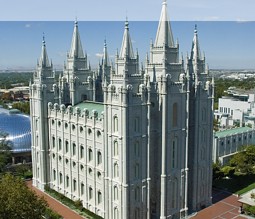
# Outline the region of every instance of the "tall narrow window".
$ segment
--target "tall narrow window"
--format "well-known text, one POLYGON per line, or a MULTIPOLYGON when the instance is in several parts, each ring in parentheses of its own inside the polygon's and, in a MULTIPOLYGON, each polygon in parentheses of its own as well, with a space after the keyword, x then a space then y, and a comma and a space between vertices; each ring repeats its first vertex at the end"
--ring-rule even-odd
POLYGON ((135 117, 134 122, 134 130, 135 132, 139 132, 140 130, 139 117, 135 117))
POLYGON ((89 188, 89 199, 92 199, 93 197, 93 190, 90 186, 89 188))
POLYGON ((53 173, 53 179, 55 182, 56 178, 56 170, 54 168, 53 173))
POLYGON ((113 126, 113 130, 114 132, 118 132, 118 118, 115 114, 114 118, 113 122, 114 122, 113 126))
POLYGON ((74 178, 73 183, 73 190, 76 191, 77 185, 76 186, 77 182, 74 178))
POLYGON ((65 152, 68 153, 69 149, 69 145, 68 141, 65 141, 65 152))
POLYGON ((114 141, 113 151, 113 155, 116 156, 118 156, 118 142, 116 141, 114 141))
POLYGON ((135 189, 135 201, 138 201, 136 202, 140 201, 140 189, 141 188, 137 187, 135 189))
POLYGON ((73 156, 76 155, 76 145, 77 144, 73 143, 73 149, 72 147, 73 151, 73 156))
POLYGON ((59 137, 59 150, 62 150, 62 141, 59 137))
POLYGON ((99 166, 102 162, 102 155, 100 151, 98 151, 97 156, 97 163, 99 166))
POLYGON ((63 181, 63 176, 61 172, 59 174, 59 179, 61 185, 63 181))
POLYGON ((139 179, 139 164, 135 164, 135 171, 134 169, 135 174, 135 178, 138 179, 139 179))
POLYGON ((55 143, 56 145, 55 141, 55 137, 52 137, 52 147, 55 148, 55 143))
POLYGON ((84 148, 81 144, 80 149, 80 158, 84 158, 84 148))
POLYGON ((88 158, 89 161, 92 161, 93 157, 92 149, 89 149, 88 158))
POLYGON ((69 187, 69 176, 66 176, 66 187, 69 187))
POLYGON ((119 175, 118 164, 116 162, 114 165, 114 177, 118 177, 119 175))
POLYGON ((98 193, 98 198, 97 196, 98 200, 98 204, 100 204, 102 201, 102 194, 99 190, 98 193))
POLYGON ((173 123, 172 122, 173 127, 176 127, 177 126, 178 116, 178 110, 177 103, 174 103, 173 106, 173 113, 172 117, 173 123))
POLYGON ((140 147, 139 142, 135 142, 134 147, 134 152, 135 156, 139 157, 140 155, 140 147))
POLYGON ((85 194, 84 193, 84 185, 85 184, 81 183, 81 195, 85 194))
POLYGON ((114 209, 114 219, 119 219, 119 215, 118 208, 116 206, 114 209))
POLYGON ((114 200, 118 200, 118 187, 116 186, 114 186, 114 200))
POLYGON ((177 137, 175 137, 172 143, 172 168, 176 168, 177 164, 177 158, 176 160, 177 156, 177 137))

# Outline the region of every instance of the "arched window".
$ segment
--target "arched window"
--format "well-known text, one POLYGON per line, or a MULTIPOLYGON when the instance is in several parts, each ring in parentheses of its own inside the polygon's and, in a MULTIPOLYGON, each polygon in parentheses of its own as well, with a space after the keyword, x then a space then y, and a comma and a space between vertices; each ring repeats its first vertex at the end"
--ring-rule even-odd
POLYGON ((56 170, 54 168, 53 173, 53 179, 55 182, 56 178, 56 170))
POLYGON ((92 199, 93 197, 93 190, 90 186, 89 188, 89 199, 92 199))
POLYGON ((61 172, 59 174, 59 181, 61 185, 63 181, 63 176, 61 172))
POLYGON ((55 148, 56 142, 55 141, 55 137, 53 135, 52 140, 52 147, 55 148))
POLYGON ((118 118, 115 114, 113 121, 113 132, 118 132, 118 118))
POLYGON ((134 130, 135 132, 139 132, 140 130, 139 117, 135 117, 134 122, 134 130))
POLYGON ((85 194, 84 193, 84 183, 81 183, 81 195, 85 194))
POLYGON ((69 176, 66 176, 66 187, 69 187, 69 176))
POLYGON ((89 151, 88 156, 88 160, 91 161, 92 161, 93 157, 93 154, 92 149, 89 149, 88 153, 89 151))
POLYGON ((136 180, 137 179, 139 179, 139 164, 137 164, 139 163, 135 164, 135 170, 134 171, 136 180))
POLYGON ((113 156, 118 156, 118 142, 116 141, 114 141, 113 150, 113 156))
POLYGON ((62 148, 62 141, 59 137, 59 150, 63 149, 62 148))
POLYGON ((99 190, 98 192, 98 196, 97 194, 98 198, 97 196, 98 202, 99 205, 102 201, 102 194, 99 190))
POLYGON ((116 186, 114 186, 114 200, 118 200, 118 187, 116 186))
POLYGON ((119 219, 119 215, 118 208, 116 206, 114 209, 114 219, 119 219))
POLYGON ((134 148, 134 152, 135 156, 139 157, 140 155, 140 146, 138 140, 136 143, 135 141, 134 148))
POLYGON ((177 126, 178 116, 178 108, 177 103, 174 103, 173 106, 173 111, 172 118, 173 124, 172 122, 173 127, 176 127, 177 126))
POLYGON ((118 164, 116 162, 114 165, 114 177, 118 177, 119 175, 118 164))
POLYGON ((74 178, 73 183, 73 190, 76 191, 76 190, 77 184, 76 186, 77 182, 74 178))
POLYGON ((100 151, 98 151, 97 154, 97 163, 99 166, 102 162, 102 155, 100 151))
POLYGON ((82 144, 80 147, 80 157, 81 159, 84 158, 84 148, 82 144))
POLYGON ((76 145, 77 144, 73 143, 73 149, 72 147, 73 151, 73 156, 76 155, 76 145))
POLYGON ((137 187, 135 189, 135 201, 139 202, 140 200, 140 189, 141 188, 137 187))
POLYGON ((69 149, 69 144, 67 140, 65 142, 65 152, 68 153, 69 149))

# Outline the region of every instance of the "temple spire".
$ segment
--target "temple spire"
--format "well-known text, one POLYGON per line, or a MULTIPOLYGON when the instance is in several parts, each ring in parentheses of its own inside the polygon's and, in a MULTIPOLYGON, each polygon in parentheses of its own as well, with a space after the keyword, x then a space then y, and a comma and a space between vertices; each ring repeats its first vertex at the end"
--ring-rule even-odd
POLYGON ((161 47, 165 45, 169 47, 173 47, 174 45, 174 41, 172 32, 170 23, 168 17, 167 8, 167 4, 166 0, 163 0, 162 7, 162 9, 159 23, 156 38, 154 47, 161 47))
POLYGON ((70 52, 69 53, 69 57, 76 58, 84 58, 84 53, 83 51, 81 42, 79 33, 78 28, 78 24, 77 20, 75 20, 74 29, 72 40, 70 52))
POLYGON ((107 50, 107 45, 106 40, 105 38, 104 44, 103 59, 103 64, 104 66, 108 66, 110 63, 109 62, 109 58, 107 50))
POLYGON ((192 43, 191 56, 190 58, 194 60, 196 60, 201 59, 201 55, 199 43, 198 38, 197 29, 197 25, 195 25, 194 34, 193 42, 192 43))
POLYGON ((133 51, 131 38, 129 32, 129 24, 127 20, 126 19, 125 25, 125 29, 123 37, 122 45, 119 56, 121 58, 127 57, 130 58, 134 58, 134 54, 133 51))
POLYGON ((43 33, 42 49, 41 55, 39 63, 39 66, 44 67, 51 67, 51 65, 48 58, 46 47, 45 38, 43 33))

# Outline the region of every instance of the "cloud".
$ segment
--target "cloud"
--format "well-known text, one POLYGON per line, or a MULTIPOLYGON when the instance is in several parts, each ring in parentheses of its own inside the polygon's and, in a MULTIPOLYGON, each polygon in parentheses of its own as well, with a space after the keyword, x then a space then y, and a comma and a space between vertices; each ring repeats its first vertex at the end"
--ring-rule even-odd
POLYGON ((103 53, 96 53, 96 55, 95 53, 96 57, 102 58, 103 57, 103 53))
POLYGON ((30 28, 31 26, 31 24, 27 24, 26 23, 25 28, 30 28))

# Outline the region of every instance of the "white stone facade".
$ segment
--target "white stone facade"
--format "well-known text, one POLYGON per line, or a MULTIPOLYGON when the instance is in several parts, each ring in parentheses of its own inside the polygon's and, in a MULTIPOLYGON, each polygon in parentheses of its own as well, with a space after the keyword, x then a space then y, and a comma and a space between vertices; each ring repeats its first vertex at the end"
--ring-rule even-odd
POLYGON ((214 87, 213 81, 209 77, 205 64, 205 59, 201 56, 196 28, 190 57, 187 57, 187 65, 185 69, 184 60, 179 60, 179 45, 174 43, 170 23, 168 19, 166 1, 163 1, 161 16, 155 42, 150 49, 150 56, 146 58, 145 68, 139 68, 139 55, 133 52, 128 22, 126 21, 122 45, 120 53, 116 55, 115 68, 110 65, 105 41, 103 59, 97 72, 93 72, 87 62, 87 56, 83 52, 77 22, 75 22, 73 38, 63 75, 55 82, 51 64, 49 63, 44 42, 40 61, 34 76, 34 82, 30 85, 31 105, 32 133, 33 185, 43 190, 46 185, 74 200, 80 199, 86 208, 106 219, 175 218, 180 218, 211 204, 213 116, 212 111, 214 87))

